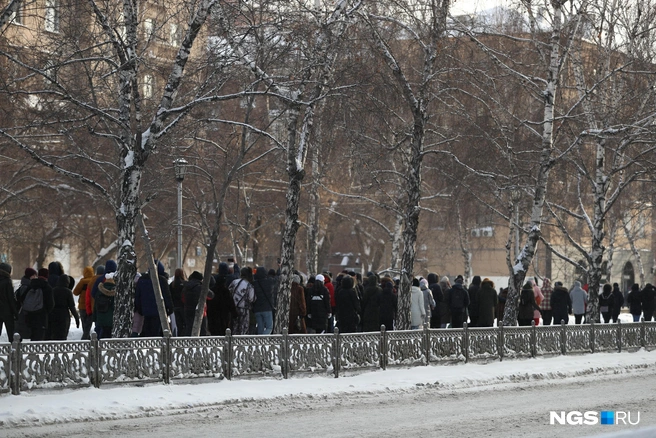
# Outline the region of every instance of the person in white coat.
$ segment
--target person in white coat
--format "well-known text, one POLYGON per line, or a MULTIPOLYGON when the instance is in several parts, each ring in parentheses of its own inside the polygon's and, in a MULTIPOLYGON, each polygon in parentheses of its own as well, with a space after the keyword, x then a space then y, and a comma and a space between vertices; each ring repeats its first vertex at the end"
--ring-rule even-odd
POLYGON ((412 282, 411 293, 411 330, 419 329, 425 320, 426 314, 424 303, 424 298, 423 293, 419 286, 419 279, 414 278, 412 282))
POLYGON ((575 318, 575 323, 580 324, 584 322, 584 317, 588 301, 588 295, 586 291, 581 288, 581 284, 579 281, 575 281, 573 287, 570 291, 570 295, 572 303, 572 310, 574 314, 575 318))

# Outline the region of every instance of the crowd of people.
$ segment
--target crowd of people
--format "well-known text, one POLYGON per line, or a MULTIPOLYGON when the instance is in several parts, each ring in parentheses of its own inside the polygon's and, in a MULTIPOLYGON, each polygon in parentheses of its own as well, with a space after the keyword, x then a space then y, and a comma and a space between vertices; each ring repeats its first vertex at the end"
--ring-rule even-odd
MULTIPOLYGON (((3 324, 8 333, 18 332, 24 340, 67 340, 72 316, 78 328, 82 325, 82 339, 90 339, 92 327, 100 338, 111 338, 115 306, 115 285, 116 262, 110 259, 102 266, 85 268, 79 282, 65 274, 60 262, 51 262, 47 269, 26 268, 16 291, 11 280, 12 266, 0 262, 0 331, 3 324), (74 295, 79 297, 76 309, 74 295)), ((358 272, 344 270, 333 279, 329 271, 305 279, 298 271, 292 274, 288 333, 331 333, 337 326, 341 333, 366 332, 395 329, 397 320, 399 279, 370 272, 364 277, 358 272)), ((248 267, 241 268, 230 259, 219 264, 217 273, 211 276, 200 327, 200 335, 225 336, 227 328, 235 335, 272 333, 278 301, 279 272, 260 266, 255 269, 248 267)), ((492 280, 475 275, 468 286, 460 275, 451 283, 449 277, 430 273, 425 277, 411 278, 411 329, 418 329, 427 324, 432 328, 462 328, 465 322, 471 327, 490 327, 503 319, 508 288, 496 289, 492 280)), ((162 263, 156 261, 157 273, 148 272, 136 275, 132 337, 162 336, 160 308, 165 311, 174 336, 192 336, 201 297, 203 274, 195 270, 187 279, 183 269, 177 269, 171 281, 162 263), (159 284, 164 306, 158 304, 154 283, 159 284)), ((577 325, 585 322, 589 296, 587 286, 576 280, 568 290, 561 282, 543 278, 541 287, 536 277, 526 282, 520 292, 517 308, 517 321, 520 326, 559 324, 573 316, 577 325)), ((617 322, 625 300, 635 321, 651 321, 655 310, 656 288, 649 283, 642 288, 634 284, 626 299, 616 284, 603 284, 599 296, 599 311, 602 322, 617 322)))

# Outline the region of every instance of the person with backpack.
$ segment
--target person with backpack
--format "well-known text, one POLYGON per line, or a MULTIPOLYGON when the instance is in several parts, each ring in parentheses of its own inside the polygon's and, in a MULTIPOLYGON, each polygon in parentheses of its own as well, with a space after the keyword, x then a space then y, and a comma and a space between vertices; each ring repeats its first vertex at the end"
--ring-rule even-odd
POLYGON ((71 313, 75 319, 77 328, 80 326, 80 319, 77 311, 75 307, 75 302, 73 297, 73 293, 69 287, 69 279, 67 274, 61 274, 58 279, 58 283, 53 290, 54 307, 49 316, 49 340, 66 340, 68 336, 71 320, 71 313))
POLYGON ((30 281, 30 285, 23 298, 22 302, 21 311, 25 311, 26 320, 26 324, 30 332, 30 339, 33 341, 42 341, 46 339, 46 334, 49 324, 49 315, 54 307, 54 302, 53 291, 51 287, 48 283, 48 269, 42 268, 38 270, 38 276, 30 281))
POLYGON ((324 285, 324 278, 322 274, 318 274, 315 278, 314 282, 307 284, 310 286, 307 290, 306 295, 307 325, 307 329, 309 333, 324 333, 327 329, 328 319, 331 313, 331 309, 329 292, 324 285))
POLYGON ((113 277, 113 273, 111 273, 105 277, 104 282, 98 283, 98 291, 94 300, 94 314, 96 326, 99 328, 99 339, 112 337, 113 319, 115 304, 115 294, 116 296, 115 283, 113 277))
POLYGON ((245 267, 240 270, 240 278, 233 280, 229 287, 237 312, 237 317, 233 319, 232 330, 232 334, 237 335, 243 335, 248 334, 250 319, 250 309, 256 298, 253 286, 252 268, 245 267))
POLYGON ((468 293, 463 284, 464 280, 462 276, 459 275, 456 279, 451 289, 447 291, 448 302, 451 318, 451 324, 452 328, 462 328, 466 317, 466 310, 470 303, 468 293))
POLYGON ((22 302, 26 293, 29 288, 30 282, 33 278, 37 278, 37 271, 29 267, 25 269, 24 274, 20 281, 20 285, 15 293, 17 303, 18 313, 14 329, 21 337, 21 339, 30 339, 31 334, 26 322, 26 312, 21 310, 22 302))
POLYGON ((2 327, 4 326, 7 332, 7 337, 10 342, 12 341, 15 327, 15 321, 18 315, 18 304, 15 297, 12 279, 11 277, 12 267, 9 263, 0 263, 0 335, 2 332, 2 327))

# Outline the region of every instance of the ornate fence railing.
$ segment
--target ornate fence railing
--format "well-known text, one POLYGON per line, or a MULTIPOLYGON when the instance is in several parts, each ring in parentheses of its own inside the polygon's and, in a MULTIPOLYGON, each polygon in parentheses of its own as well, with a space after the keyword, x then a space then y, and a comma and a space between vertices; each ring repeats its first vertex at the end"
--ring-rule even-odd
POLYGON ((337 330, 332 334, 241 336, 207 337, 172 337, 168 335, 160 338, 96 339, 94 334, 91 340, 83 341, 22 342, 16 334, 12 343, 0 343, 0 393, 18 394, 22 391, 45 388, 95 386, 119 384, 180 381, 199 378, 214 379, 269 376, 287 378, 296 374, 319 373, 339 377, 341 372, 436 363, 500 360, 510 357, 520 358, 548 355, 592 353, 602 351, 617 351, 656 347, 656 322, 596 324, 548 326, 450 329, 429 329, 406 331, 386 331, 383 326, 379 332, 340 334, 337 330))

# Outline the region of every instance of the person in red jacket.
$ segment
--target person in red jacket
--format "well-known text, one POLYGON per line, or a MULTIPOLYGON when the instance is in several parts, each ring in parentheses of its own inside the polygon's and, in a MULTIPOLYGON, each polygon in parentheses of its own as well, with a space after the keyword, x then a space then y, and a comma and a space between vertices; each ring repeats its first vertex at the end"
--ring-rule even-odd
POLYGON ((335 298, 335 291, 334 286, 331 279, 331 275, 328 271, 323 273, 324 279, 324 285, 329 292, 331 309, 331 314, 328 320, 328 325, 327 332, 331 334, 334 330, 334 319, 336 305, 335 298))

